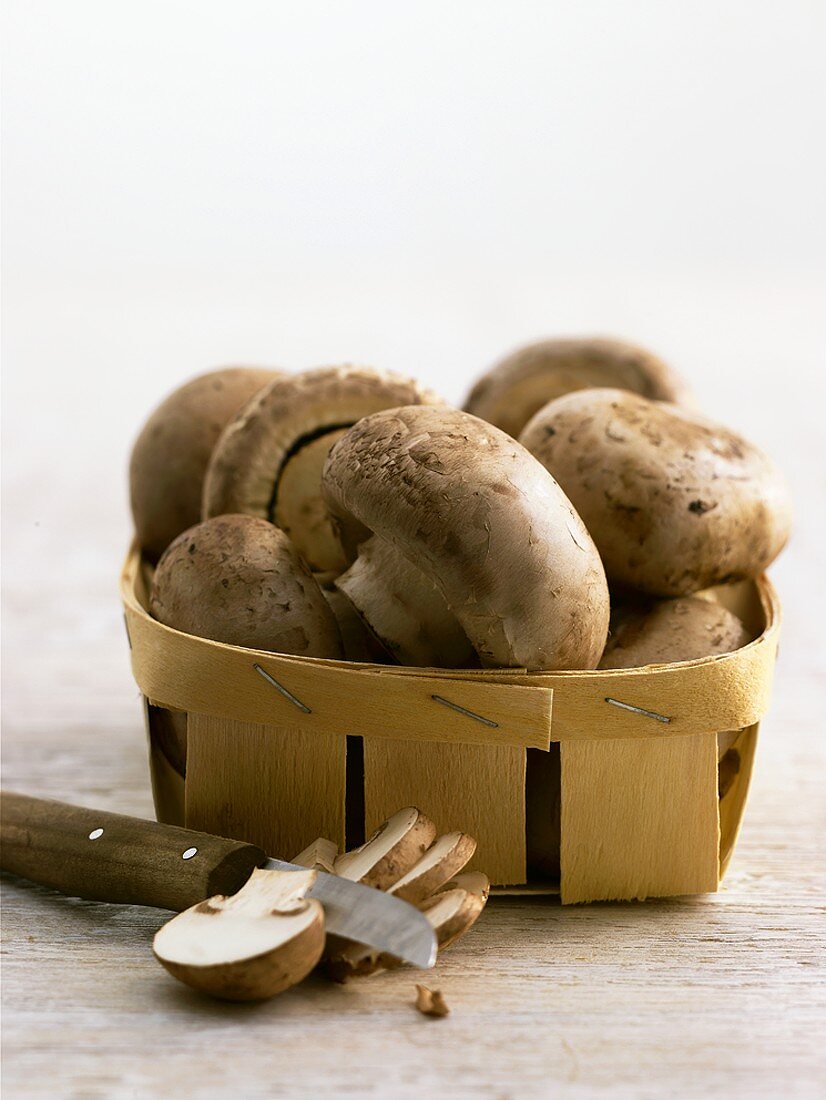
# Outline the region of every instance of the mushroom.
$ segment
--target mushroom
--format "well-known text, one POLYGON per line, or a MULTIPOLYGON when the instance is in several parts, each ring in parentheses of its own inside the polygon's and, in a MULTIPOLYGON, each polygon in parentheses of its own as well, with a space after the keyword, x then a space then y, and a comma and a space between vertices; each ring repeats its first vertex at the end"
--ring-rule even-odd
POLYGON ((381 825, 362 846, 338 857, 335 863, 335 873, 344 878, 383 890, 388 889, 418 861, 435 838, 436 829, 433 823, 414 807, 409 807, 399 811, 381 825))
POLYGON ((148 558, 155 562, 174 538, 201 519, 201 498, 204 477, 213 447, 225 425, 252 396, 268 383, 281 376, 281 372, 254 367, 228 367, 197 376, 170 394, 148 418, 133 446, 129 470, 131 505, 138 542, 148 558))
POLYGON ((356 562, 334 581, 336 589, 349 604, 353 614, 364 624, 363 629, 376 640, 385 653, 403 665, 464 668, 478 666, 478 658, 469 640, 434 582, 383 539, 373 536, 360 545, 356 562))
POLYGON ((610 581, 657 596, 686 596, 710 586, 760 574, 775 558, 789 537, 790 506, 784 481, 768 458, 739 435, 689 410, 615 389, 591 389, 566 395, 544 407, 529 423, 519 439, 558 481, 585 522, 601 554, 610 581))
POLYGON ((460 832, 455 832, 439 837, 414 865, 386 891, 414 905, 419 903, 442 888, 445 884, 463 869, 473 856, 476 849, 475 838, 460 832))
POLYGON ((487 876, 480 872, 469 872, 457 876, 440 891, 419 905, 436 933, 439 951, 445 950, 469 930, 479 917, 489 896, 490 884, 487 876))
POLYGON ((341 637, 345 659, 353 662, 387 664, 391 659, 391 654, 361 617, 352 603, 345 594, 336 587, 322 586, 322 592, 335 617, 341 637))
POLYGON ((600 559, 585 526, 555 481, 524 448, 498 429, 466 413, 443 407, 417 406, 384 411, 362 419, 332 449, 324 470, 323 489, 347 554, 358 561, 359 584, 352 585, 353 570, 337 581, 371 627, 382 616, 382 627, 374 628, 386 644, 415 652, 415 636, 387 638, 388 604, 393 598, 427 616, 404 588, 410 569, 423 575, 418 591, 429 581, 461 628, 483 666, 567 669, 595 667, 604 646, 608 624, 608 591, 600 559), (406 563, 395 577, 385 569, 368 582, 363 575, 375 567, 375 553, 363 556, 364 529, 373 532, 406 563))
POLYGON ((601 338, 547 339, 522 347, 504 358, 478 380, 467 398, 465 410, 495 425, 516 438, 533 415, 550 401, 569 392, 591 387, 614 387, 636 392, 650 398, 679 402, 686 400, 687 392, 683 384, 661 360, 646 350, 618 340, 601 338))
MULTIPOLYGON (((424 914, 434 930, 440 952, 450 947, 473 926, 481 913, 489 896, 490 886, 487 876, 480 872, 471 872, 457 876, 437 893, 419 902, 417 906, 424 914)), ((337 941, 327 962, 327 971, 335 980, 344 981, 352 977, 368 976, 382 970, 396 969, 402 963, 392 955, 379 953, 349 941, 337 941)))
MULTIPOLYGON (((446 949, 475 923, 488 898, 490 886, 488 878, 478 871, 451 876, 465 865, 475 852, 476 843, 473 838, 461 833, 453 833, 438 838, 423 856, 410 865, 411 849, 407 850, 384 877, 387 891, 414 904, 424 913, 434 930, 440 950, 446 949)), ((401 965, 397 958, 371 950, 363 945, 336 937, 328 937, 326 968, 331 977, 340 982, 358 976, 365 976, 401 965)), ((411 811, 400 811, 396 818, 411 811)))
POLYGON ((338 847, 333 841, 323 838, 318 838, 291 861, 294 864, 316 870, 320 870, 330 874, 335 874, 334 866, 338 851, 338 847))
POLYGON ((387 372, 352 366, 315 369, 277 381, 256 395, 224 430, 214 449, 204 485, 203 518, 225 513, 245 513, 276 522, 291 538, 300 552, 316 571, 340 571, 346 564, 320 493, 321 473, 328 451, 345 430, 365 415, 402 404, 437 403, 440 399, 415 382, 387 372))
POLYGON ((285 872, 256 869, 242 889, 232 896, 218 895, 194 905, 165 924, 154 936, 153 949, 156 957, 173 977, 199 991, 227 1001, 254 1001, 268 999, 301 981, 319 963, 325 944, 324 917, 321 903, 306 896, 316 877, 315 871, 285 872))
POLYGON ((177 630, 233 645, 262 650, 313 657, 340 658, 341 644, 335 619, 306 563, 299 557, 286 535, 267 521, 244 515, 226 515, 207 520, 178 536, 163 555, 155 571, 150 594, 150 613, 159 621, 177 630))
MULTIPOLYGON (((731 652, 747 644, 752 639, 740 619, 718 603, 697 596, 655 601, 629 608, 618 608, 613 618, 611 635, 599 665, 600 669, 634 668, 649 665, 688 661, 731 652)), ((718 757, 722 758, 740 734, 740 730, 718 733, 718 757)))

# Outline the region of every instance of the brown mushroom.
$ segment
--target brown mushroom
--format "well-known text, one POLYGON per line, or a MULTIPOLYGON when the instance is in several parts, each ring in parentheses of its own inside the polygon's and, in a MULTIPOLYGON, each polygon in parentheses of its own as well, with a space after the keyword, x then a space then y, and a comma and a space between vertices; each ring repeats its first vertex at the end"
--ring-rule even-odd
POLYGON ((341 637, 345 659, 352 662, 386 664, 391 661, 390 653, 363 620, 352 603, 345 594, 336 587, 329 587, 322 585, 323 594, 335 617, 341 637))
POLYGON ((201 500, 204 477, 213 447, 224 427, 257 391, 282 374, 278 371, 251 367, 228 367, 197 376, 170 394, 150 415, 135 442, 131 455, 129 475, 132 512, 138 541, 145 554, 154 562, 174 538, 201 519, 201 500))
POLYGON ((267 999, 300 982, 321 959, 325 941, 323 908, 318 901, 305 896, 317 877, 315 872, 256 870, 239 892, 231 896, 218 895, 195 905, 170 920, 154 935, 153 953, 171 975, 196 990, 224 1000, 251 1001, 267 999))
POLYGON ((335 873, 342 877, 383 890, 388 889, 420 859, 435 838, 436 826, 416 808, 408 807, 399 811, 381 825, 363 845, 338 857, 335 862, 335 873))
POLYGON ((177 630, 233 645, 312 657, 340 658, 341 644, 335 619, 306 563, 299 557, 286 535, 267 521, 244 515, 226 515, 207 520, 180 535, 163 555, 154 573, 149 606, 153 617, 177 630))
MULTIPOLYGON (((731 652, 747 644, 751 637, 741 620, 718 603, 696 596, 660 601, 618 609, 612 620, 611 634, 599 666, 600 669, 634 668, 648 665, 687 661, 731 652)), ((739 735, 739 730, 718 733, 718 755, 722 757, 739 735)))
POLYGON ((388 888, 387 892, 413 904, 418 904, 439 890, 465 867, 475 853, 476 843, 474 838, 460 831, 440 836, 410 869, 388 888))
POLYGON ((710 586, 760 574, 775 558, 789 537, 790 507, 784 480, 767 457, 739 435, 689 410, 615 389, 590 389, 566 395, 546 406, 531 420, 519 438, 557 480, 585 522, 601 554, 610 581, 657 596, 688 595, 710 586))
POLYGON ((465 404, 466 410, 484 419, 517 438, 529 419, 547 403, 569 392, 591 387, 614 387, 636 392, 650 398, 678 402, 686 401, 687 392, 683 384, 664 362, 646 350, 618 340, 601 338, 569 338, 544 340, 518 349, 499 362, 477 381, 465 404))
MULTIPOLYGON (((411 856, 416 857, 409 846, 389 868, 385 863, 382 879, 388 891, 414 904, 424 913, 434 930, 440 950, 446 949, 474 924, 487 901, 490 886, 488 877, 478 871, 455 875, 473 856, 476 844, 473 838, 461 833, 453 833, 438 838, 418 860, 411 864, 411 856)), ((352 977, 365 976, 402 965, 397 958, 370 949, 361 944, 329 936, 325 958, 327 971, 335 980, 344 981, 352 977)), ((387 822, 378 833, 379 838, 391 822, 387 822)), ((397 818, 412 811, 400 811, 397 818)))
POLYGON ((339 571, 346 565, 320 493, 321 472, 328 451, 344 431, 366 414, 403 404, 436 403, 441 400, 417 383, 387 372, 352 366, 317 369, 279 380, 256 395, 226 428, 213 451, 204 486, 203 511, 204 518, 224 513, 244 513, 275 521, 291 538, 302 555, 317 571, 339 571))
POLYGON ((315 870, 320 870, 330 874, 335 874, 334 866, 338 853, 338 848, 334 841, 324 838, 318 838, 300 853, 292 859, 292 863, 315 870))
POLYGON ((360 545, 357 558, 351 567, 335 581, 335 588, 348 603, 368 634, 375 638, 385 653, 403 665, 466 668, 478 666, 478 659, 471 643, 434 582, 385 540, 374 535, 360 545))
POLYGON ((480 872, 468 872, 457 876, 441 890, 418 906, 430 922, 436 933, 439 951, 444 951, 469 930, 479 917, 489 896, 490 884, 487 876, 480 872))
MULTIPOLYGON (((356 567, 363 575, 372 565, 360 552, 367 528, 405 560, 407 569, 418 570, 439 594, 485 666, 567 669, 595 667, 604 646, 608 624, 608 591, 601 562, 587 530, 556 482, 526 450, 500 430, 468 414, 453 409, 422 406, 380 412, 360 421, 333 447, 324 470, 323 489, 348 554, 362 558, 356 567)), ((337 582, 353 600, 363 598, 357 609, 371 626, 389 592, 415 610, 417 601, 404 591, 405 569, 393 578, 386 571, 370 585, 361 579, 357 594, 349 584, 352 571, 337 582)), ((410 638, 390 640, 378 629, 383 641, 415 651, 410 638)))

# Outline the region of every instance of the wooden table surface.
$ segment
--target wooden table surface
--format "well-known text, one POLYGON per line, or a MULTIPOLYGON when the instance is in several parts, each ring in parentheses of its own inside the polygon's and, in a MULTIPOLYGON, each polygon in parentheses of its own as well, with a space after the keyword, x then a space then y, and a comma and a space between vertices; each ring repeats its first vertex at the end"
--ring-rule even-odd
MULTIPOLYGON (((397 972, 338 987, 317 978, 257 1008, 209 1003, 172 981, 153 960, 149 943, 164 913, 71 900, 10 877, 3 886, 3 1009, 5 1098, 197 1096, 317 1096, 523 1096, 738 1097, 814 1096, 825 1088, 823 951, 826 740, 822 701, 826 680, 823 639, 823 446, 816 404, 804 387, 776 393, 758 372, 744 402, 737 379, 717 383, 718 411, 752 433, 786 465, 799 505, 795 541, 773 574, 786 608, 773 707, 764 724, 744 831, 720 894, 692 899, 563 909, 555 900, 495 900, 469 936, 445 955, 426 982, 443 990, 452 1012, 445 1020, 426 1019, 413 1010, 415 972, 397 972)), ((138 694, 130 678, 115 578, 128 533, 119 472, 93 493, 84 488, 93 466, 58 485, 49 465, 35 463, 8 483, 6 498, 4 787, 130 813, 152 815, 138 694)), ((820 382, 822 368, 810 357, 807 386, 820 382)))

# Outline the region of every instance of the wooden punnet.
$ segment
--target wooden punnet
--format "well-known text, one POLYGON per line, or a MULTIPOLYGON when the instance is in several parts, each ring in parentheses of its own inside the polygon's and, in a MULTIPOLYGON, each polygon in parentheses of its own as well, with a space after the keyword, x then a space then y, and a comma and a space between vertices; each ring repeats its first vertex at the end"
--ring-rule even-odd
POLYGON ((775 591, 765 576, 707 593, 742 618, 754 640, 733 653, 688 662, 624 670, 526 673, 519 670, 428 670, 284 656, 231 646, 181 633, 153 620, 147 612, 149 567, 134 546, 125 562, 121 586, 134 675, 145 700, 153 789, 158 819, 258 844, 274 855, 288 859, 320 835, 350 847, 401 806, 417 805, 429 816, 477 838, 476 866, 500 887, 559 889, 563 903, 714 892, 730 860, 744 809, 760 720, 768 707, 781 613, 775 591), (529 882, 526 845, 526 763, 529 753, 559 753, 559 767, 532 770, 532 821, 562 805, 558 827, 560 871, 559 883, 529 882), (717 732, 740 730, 733 747, 718 766, 717 732))

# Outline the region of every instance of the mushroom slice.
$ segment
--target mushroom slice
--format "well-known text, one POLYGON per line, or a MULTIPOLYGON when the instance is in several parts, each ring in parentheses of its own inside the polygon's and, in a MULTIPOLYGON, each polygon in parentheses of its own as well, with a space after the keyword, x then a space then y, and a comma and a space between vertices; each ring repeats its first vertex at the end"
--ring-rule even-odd
MULTIPOLYGON (((424 913, 434 930, 440 951, 447 948, 472 927, 485 906, 489 893, 489 879, 481 872, 471 872, 457 876, 443 890, 419 903, 417 907, 424 913)), ((394 969, 403 964, 392 955, 374 952, 360 944, 338 940, 334 944, 326 966, 327 971, 334 980, 345 981, 352 977, 365 976, 387 969, 394 969)))
POLYGON ((298 855, 293 858, 292 863, 315 870, 320 870, 331 874, 335 874, 334 867, 336 858, 338 854, 338 847, 333 841, 323 838, 319 838, 314 841, 298 855))
POLYGON ((313 370, 275 382, 256 395, 226 427, 214 447, 204 484, 203 517, 238 512, 288 524, 292 537, 311 566, 318 571, 339 570, 345 565, 321 495, 320 477, 327 451, 340 433, 368 414, 400 405, 435 404, 441 399, 414 381, 386 372, 351 365, 313 370))
POLYGON ((457 876, 439 892, 419 905, 435 931, 440 951, 446 949, 471 928, 481 913, 488 899, 490 887, 489 879, 482 872, 469 872, 457 876))
POLYGON ((370 630, 401 664, 424 667, 466 668, 478 666, 478 659, 470 642, 434 582, 384 539, 374 536, 361 545, 355 563, 335 581, 336 587, 345 594, 370 630))
POLYGON ((173 918, 156 933, 153 945, 154 954, 172 976, 195 989, 221 999, 237 1001, 265 1000, 302 980, 320 960, 325 940, 323 909, 318 901, 305 897, 316 878, 316 872, 282 872, 257 869, 239 892, 231 896, 218 895, 199 903, 173 918))
MULTIPOLYGON (((594 668, 604 648, 608 626, 608 589, 601 561, 588 531, 557 483, 523 447, 500 430, 471 415, 454 409, 421 405, 386 410, 361 419, 332 449, 324 469, 323 490, 346 551, 354 558, 365 550, 364 528, 385 540, 438 590, 484 666, 563 670, 594 668)), ((363 586, 357 598, 365 602, 368 589, 363 586)), ((376 606, 382 598, 380 587, 372 598, 376 606)), ((375 607, 362 609, 369 622, 375 607)))
POLYGON ((439 890, 466 866, 474 854, 477 844, 474 838, 461 832, 455 832, 439 837, 410 870, 389 888, 387 892, 413 904, 418 904, 439 890))
POLYGON ((596 338, 569 338, 543 340, 518 349, 499 362, 476 382, 465 404, 466 410, 497 426, 516 438, 533 415, 548 402, 572 391, 595 387, 614 387, 636 392, 652 399, 683 402, 689 397, 685 386, 664 362, 646 350, 616 339, 596 338))
POLYGON ((308 567, 284 533, 265 520, 246 515, 224 515, 204 521, 180 535, 165 551, 153 576, 149 609, 155 619, 177 630, 237 646, 303 656, 334 659, 341 657, 341 642, 336 621, 308 567))
POLYGON ((417 862, 434 840, 436 833, 436 826, 416 808, 410 807, 399 811, 381 825, 361 847, 338 857, 335 863, 335 873, 347 879, 385 890, 403 876, 417 862))

